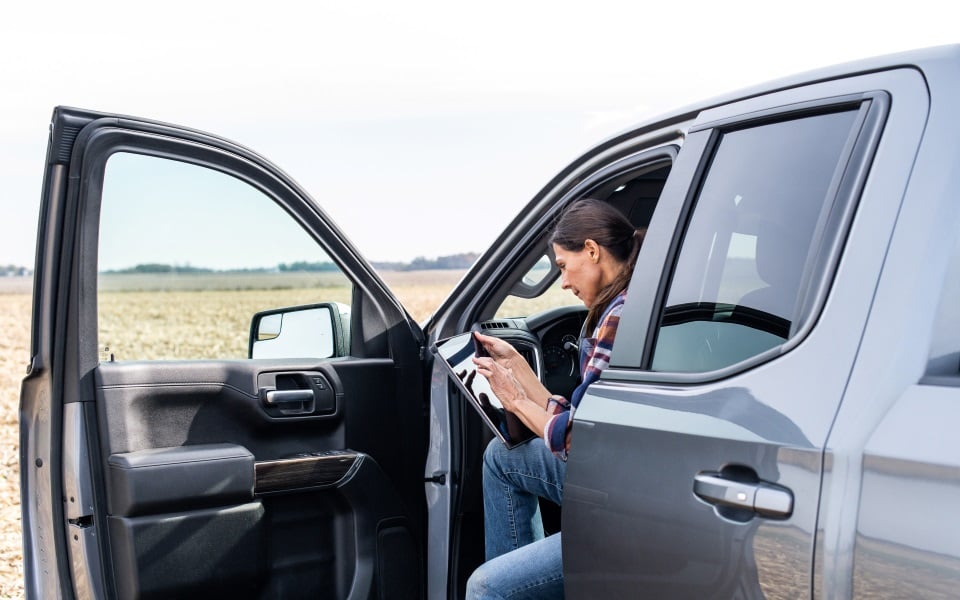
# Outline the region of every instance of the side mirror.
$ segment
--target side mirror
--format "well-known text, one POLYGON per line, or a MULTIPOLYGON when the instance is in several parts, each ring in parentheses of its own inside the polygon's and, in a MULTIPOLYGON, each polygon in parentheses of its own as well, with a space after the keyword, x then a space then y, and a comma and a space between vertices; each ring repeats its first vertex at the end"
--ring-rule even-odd
POLYGON ((330 358, 350 354, 350 307, 337 303, 320 303, 258 312, 252 318, 247 352, 249 358, 330 358))
POLYGON ((528 259, 527 270, 522 278, 514 283, 508 294, 523 298, 535 298, 543 294, 554 282, 559 274, 559 269, 554 262, 552 249, 539 256, 533 254, 534 262, 528 259))

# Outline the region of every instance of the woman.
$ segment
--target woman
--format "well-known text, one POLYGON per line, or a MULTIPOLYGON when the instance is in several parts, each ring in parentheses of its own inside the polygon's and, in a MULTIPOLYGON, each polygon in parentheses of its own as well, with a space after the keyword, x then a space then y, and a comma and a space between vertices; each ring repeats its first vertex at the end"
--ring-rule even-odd
POLYGON ((474 333, 490 356, 473 359, 480 374, 485 376, 502 404, 542 438, 509 450, 494 439, 484 454, 483 474, 486 562, 473 573, 467 585, 467 598, 563 598, 560 534, 544 537, 539 511, 538 496, 560 503, 573 416, 587 387, 595 381, 607 365, 628 286, 643 237, 621 213, 607 203, 595 200, 580 200, 564 211, 550 239, 562 278, 561 283, 586 305, 588 312, 580 342, 581 382, 568 399, 550 393, 518 352, 506 341, 474 333))

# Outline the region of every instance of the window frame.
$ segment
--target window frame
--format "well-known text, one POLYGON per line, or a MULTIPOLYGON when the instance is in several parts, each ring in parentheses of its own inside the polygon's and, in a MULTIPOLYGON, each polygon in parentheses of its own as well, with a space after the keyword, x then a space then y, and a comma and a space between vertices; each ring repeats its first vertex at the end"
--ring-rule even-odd
POLYGON ((960 279, 954 276, 960 273, 960 233, 955 233, 946 262, 946 270, 940 287, 936 310, 932 315, 932 333, 928 348, 925 371, 919 383, 926 385, 960 387, 960 310, 955 303, 960 296, 960 279))
MULTIPOLYGON (((122 122, 115 126, 87 127, 79 137, 86 137, 88 129, 93 131, 88 140, 84 140, 84 155, 76 168, 81 184, 68 203, 79 211, 78 228, 79 241, 75 267, 78 277, 78 303, 81 372, 89 372, 99 363, 98 281, 100 216, 104 181, 108 160, 117 153, 126 153, 176 161, 216 171, 235 178, 259 191, 272 201, 311 237, 352 285, 353 306, 365 296, 373 297, 378 304, 390 303, 407 319, 418 336, 422 334, 393 295, 349 242, 310 196, 278 171, 272 172, 257 164, 269 162, 239 146, 223 148, 197 140, 187 140, 165 135, 164 126, 155 125, 153 130, 126 128, 122 122)), ((363 342, 362 331, 358 329, 351 337, 353 343, 363 342)), ((359 328, 361 322, 359 318, 351 320, 351 330, 359 328)))

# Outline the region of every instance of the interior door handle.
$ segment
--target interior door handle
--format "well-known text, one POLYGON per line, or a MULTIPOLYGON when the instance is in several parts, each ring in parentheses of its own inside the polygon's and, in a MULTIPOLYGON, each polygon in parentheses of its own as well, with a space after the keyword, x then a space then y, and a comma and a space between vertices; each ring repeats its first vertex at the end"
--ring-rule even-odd
POLYGON ((711 504, 749 510, 767 518, 786 519, 792 514, 793 502, 793 494, 789 489, 764 482, 746 482, 727 479, 716 473, 702 473, 695 476, 693 492, 701 499, 711 504))
POLYGON ((263 403, 269 406, 281 406, 291 404, 299 404, 312 402, 315 396, 313 390, 309 389, 300 389, 296 390, 266 390, 263 396, 263 403))

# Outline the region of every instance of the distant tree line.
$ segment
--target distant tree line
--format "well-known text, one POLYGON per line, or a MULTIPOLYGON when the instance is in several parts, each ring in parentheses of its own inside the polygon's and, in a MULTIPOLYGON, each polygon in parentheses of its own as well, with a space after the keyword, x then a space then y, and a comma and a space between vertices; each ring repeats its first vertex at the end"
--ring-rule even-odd
MULTIPOLYGON (((298 261, 290 263, 281 263, 274 268, 230 269, 222 270, 184 265, 175 265, 160 263, 146 263, 123 269, 108 270, 104 273, 117 274, 197 274, 223 272, 241 272, 245 273, 274 272, 334 272, 339 270, 338 266, 331 262, 318 262, 298 261)), ((374 262, 373 266, 379 270, 408 271, 420 270, 465 269, 471 267, 478 257, 478 253, 464 253, 434 258, 418 257, 409 262, 374 262)), ((4 273, 0 267, 0 274, 4 273)))
POLYGON ((0 277, 27 276, 32 275, 32 270, 25 267, 9 264, 8 265, 0 266, 0 277))
POLYGON ((408 263, 398 262, 373 262, 374 267, 381 270, 406 271, 423 270, 458 269, 465 269, 471 267, 480 255, 476 253, 463 253, 459 254, 438 257, 433 259, 429 259, 425 257, 417 257, 408 263))
POLYGON ((129 268, 105 271, 109 273, 129 274, 131 273, 155 274, 168 273, 210 273, 215 271, 213 269, 189 266, 190 265, 173 265, 161 263, 144 263, 129 268))
POLYGON ((278 265, 279 272, 328 272, 340 270, 338 266, 331 262, 313 262, 300 261, 289 264, 283 263, 278 265))

